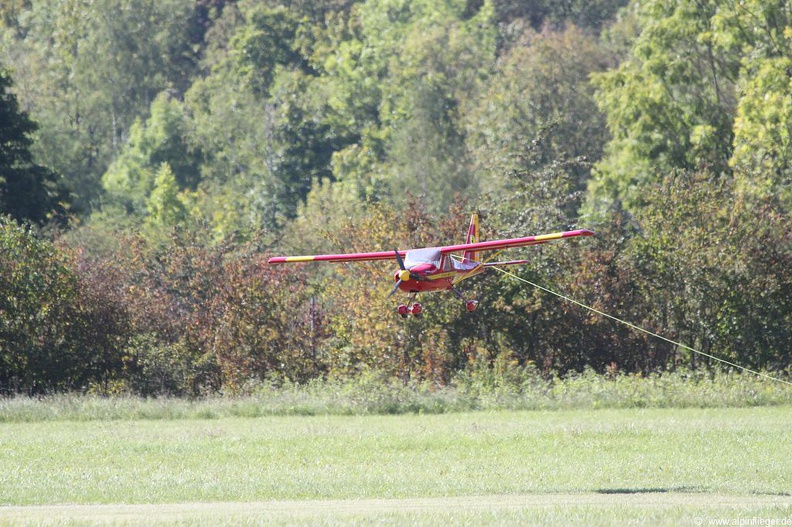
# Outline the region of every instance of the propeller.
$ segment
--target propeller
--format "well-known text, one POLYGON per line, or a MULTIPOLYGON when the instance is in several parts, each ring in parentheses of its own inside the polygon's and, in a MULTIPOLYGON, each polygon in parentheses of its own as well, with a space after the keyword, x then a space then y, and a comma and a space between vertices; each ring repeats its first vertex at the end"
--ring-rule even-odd
POLYGON ((400 270, 398 274, 398 278, 393 288, 386 298, 390 298, 398 289, 401 284, 406 281, 411 279, 421 281, 426 279, 418 274, 410 272, 406 267, 403 259, 397 248, 394 251, 400 270))
POLYGON ((393 288, 387 296, 386 299, 388 299, 396 292, 403 281, 400 278, 395 284, 393 288))
POLYGON ((407 270, 405 266, 404 261, 399 252, 397 248, 394 251, 399 267, 402 271, 406 271, 407 270))
POLYGON ((390 292, 386 298, 388 299, 397 291, 399 287, 404 281, 409 279, 411 276, 410 272, 406 268, 403 259, 397 249, 394 249, 396 257, 400 270, 398 275, 399 277, 393 288, 390 292))

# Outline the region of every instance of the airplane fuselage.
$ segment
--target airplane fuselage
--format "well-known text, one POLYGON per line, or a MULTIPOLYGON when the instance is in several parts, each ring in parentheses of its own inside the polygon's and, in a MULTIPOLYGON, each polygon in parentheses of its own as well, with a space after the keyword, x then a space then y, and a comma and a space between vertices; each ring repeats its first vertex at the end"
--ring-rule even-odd
POLYGON ((440 254, 439 250, 427 249, 406 252, 405 264, 407 273, 403 270, 396 271, 394 275, 394 282, 401 282, 398 288, 402 291, 409 293, 427 292, 448 290, 461 281, 484 272, 487 267, 477 262, 458 261, 447 254, 440 254))

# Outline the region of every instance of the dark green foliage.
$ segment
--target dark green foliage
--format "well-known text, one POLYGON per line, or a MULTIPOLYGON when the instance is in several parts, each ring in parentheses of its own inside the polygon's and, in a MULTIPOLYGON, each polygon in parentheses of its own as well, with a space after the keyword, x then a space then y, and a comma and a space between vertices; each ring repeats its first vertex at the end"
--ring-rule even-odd
POLYGON ((31 150, 33 143, 33 135, 38 128, 25 112, 20 110, 17 98, 11 91, 12 82, 6 71, 0 65, 0 214, 8 214, 20 221, 31 221, 42 225, 54 215, 62 213, 64 204, 59 201, 65 197, 65 192, 60 188, 57 175, 49 169, 34 162, 31 150))
POLYGON ((249 89, 259 97, 266 97, 274 80, 277 66, 301 69, 311 71, 306 61, 295 47, 295 39, 299 24, 295 14, 285 7, 270 8, 259 5, 249 16, 249 21, 245 28, 231 42, 235 60, 234 67, 249 89))
POLYGON ((591 30, 597 31, 610 21, 619 9, 627 4, 628 0, 565 0, 561 1, 551 0, 495 0, 496 19, 498 23, 506 26, 525 23, 537 31, 546 25, 562 26, 566 24, 572 24, 591 30))
MULTIPOLYGON (((680 171, 670 175, 660 184, 647 188, 645 195, 651 205, 644 207, 636 218, 641 223, 625 223, 626 216, 616 216, 620 220, 610 228, 599 230, 599 247, 587 260, 585 271, 576 277, 589 303, 607 313, 620 317, 701 351, 753 368, 783 369, 790 365, 789 296, 792 285, 790 236, 783 215, 771 201, 748 207, 734 191, 732 184, 715 180, 707 173, 680 171)), ((607 340, 581 346, 585 359, 603 364, 610 360, 631 371, 653 371, 682 364, 695 367, 701 364, 713 364, 711 360, 651 337, 637 333, 603 318, 589 316, 592 327, 585 328, 588 334, 607 340), (611 350, 609 355, 601 356, 601 350, 611 350)))
POLYGON ((320 82, 310 75, 296 71, 288 75, 284 74, 272 97, 273 117, 271 136, 274 151, 273 160, 269 168, 276 183, 276 193, 274 197, 281 215, 291 220, 295 215, 299 204, 304 201, 314 181, 332 178, 331 160, 333 153, 345 147, 351 140, 344 130, 333 129, 327 121, 329 110, 325 103, 312 100, 311 93, 320 82), (296 99, 293 93, 305 93, 305 99, 296 99))

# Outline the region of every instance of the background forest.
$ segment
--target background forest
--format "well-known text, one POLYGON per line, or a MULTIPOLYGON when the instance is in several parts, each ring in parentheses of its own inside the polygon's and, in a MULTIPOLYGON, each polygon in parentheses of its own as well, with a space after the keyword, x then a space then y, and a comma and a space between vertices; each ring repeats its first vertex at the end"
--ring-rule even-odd
POLYGON ((529 367, 547 375, 585 369, 644 373, 704 365, 699 357, 498 274, 466 285, 482 306, 468 315, 459 300, 441 293, 423 297, 427 316, 401 320, 387 298, 393 264, 268 267, 268 255, 405 248, 461 242, 471 211, 482 211, 485 238, 522 236, 575 228, 592 228, 598 237, 522 250, 532 263, 515 270, 520 276, 685 344, 752 368, 779 371, 790 368, 792 329, 792 4, 783 0, 10 0, 0 10, 0 393, 37 393, 66 390, 188 395, 241 391, 257 381, 344 378, 369 370, 444 385, 463 372, 529 367))

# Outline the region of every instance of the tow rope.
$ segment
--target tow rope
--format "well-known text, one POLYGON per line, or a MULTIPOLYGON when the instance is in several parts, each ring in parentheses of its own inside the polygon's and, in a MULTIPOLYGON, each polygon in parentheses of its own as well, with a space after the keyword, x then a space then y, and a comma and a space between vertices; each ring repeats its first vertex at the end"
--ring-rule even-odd
POLYGON ((684 349, 696 354, 700 355, 749 373, 774 381, 783 383, 792 386, 792 382, 760 372, 696 349, 668 338, 624 320, 587 305, 574 299, 534 283, 513 273, 498 267, 493 267, 498 271, 519 281, 523 282, 547 293, 551 294, 571 303, 633 329, 684 349))

